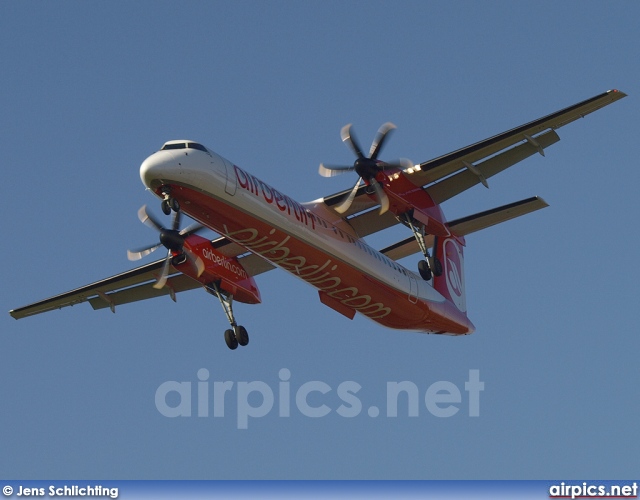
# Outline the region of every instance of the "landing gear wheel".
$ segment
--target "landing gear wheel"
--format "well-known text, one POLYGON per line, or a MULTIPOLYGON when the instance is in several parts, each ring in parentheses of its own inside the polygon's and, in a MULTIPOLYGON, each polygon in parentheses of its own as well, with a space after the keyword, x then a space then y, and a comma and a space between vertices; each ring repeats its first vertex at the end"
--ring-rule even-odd
POLYGON ((229 329, 224 332, 224 335, 225 341, 229 349, 234 350, 238 347, 238 341, 235 335, 233 330, 229 329))
POLYGON ((163 213, 166 215, 170 215, 171 211, 171 208, 169 204, 168 200, 163 200, 161 204, 161 208, 163 213))
POLYGON ((235 336, 239 345, 244 346, 248 345, 249 341, 249 337, 246 329, 242 326, 237 326, 233 329, 235 330, 235 336))
POLYGON ((433 257, 433 275, 437 277, 441 276, 443 272, 443 270, 442 265, 440 261, 437 257, 433 257))
POLYGON ((180 205, 177 199, 173 198, 169 198, 169 200, 168 200, 170 208, 175 212, 179 212, 180 210, 180 205))
POLYGON ((161 209, 165 215, 170 215, 172 210, 176 213, 180 211, 180 204, 177 199, 170 197, 165 193, 165 199, 161 203, 161 209))
POLYGON ((418 262, 418 270, 421 277, 426 281, 428 281, 432 279, 432 272, 427 261, 426 260, 422 260, 418 262))

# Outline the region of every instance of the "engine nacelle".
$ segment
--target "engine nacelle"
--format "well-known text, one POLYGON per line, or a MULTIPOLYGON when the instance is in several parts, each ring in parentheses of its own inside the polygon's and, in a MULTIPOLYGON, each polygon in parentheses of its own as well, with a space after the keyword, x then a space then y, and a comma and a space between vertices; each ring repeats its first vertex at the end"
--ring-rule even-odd
POLYGON ((212 245, 210 240, 194 234, 187 237, 184 244, 185 251, 191 254, 191 258, 184 259, 183 263, 175 263, 174 267, 181 272, 199 281, 204 285, 217 281, 222 290, 232 295, 235 301, 252 304, 260 303, 261 299, 259 290, 255 281, 247 272, 237 258, 226 256, 212 245))

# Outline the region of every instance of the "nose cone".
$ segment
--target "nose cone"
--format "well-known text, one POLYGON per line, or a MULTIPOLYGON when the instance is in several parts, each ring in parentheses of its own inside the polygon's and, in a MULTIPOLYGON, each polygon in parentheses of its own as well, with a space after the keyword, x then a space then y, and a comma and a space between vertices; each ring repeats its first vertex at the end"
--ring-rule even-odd
POLYGON ((140 168, 140 176, 142 181, 145 186, 153 190, 165 183, 171 176, 171 172, 175 173, 176 161, 170 151, 159 151, 145 159, 140 168))

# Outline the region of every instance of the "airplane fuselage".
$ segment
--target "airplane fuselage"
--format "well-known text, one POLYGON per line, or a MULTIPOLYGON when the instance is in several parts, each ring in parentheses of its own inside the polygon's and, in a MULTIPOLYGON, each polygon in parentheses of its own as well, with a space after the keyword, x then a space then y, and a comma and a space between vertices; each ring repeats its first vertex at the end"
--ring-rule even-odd
POLYGON ((321 302, 350 318, 358 312, 387 327, 399 329, 455 334, 470 334, 475 329, 467 318, 464 304, 456 304, 447 299, 419 276, 372 248, 354 232, 350 225, 320 202, 299 203, 213 152, 186 148, 162 150, 149 157, 141 166, 140 173, 143 183, 161 198, 166 191, 178 201, 183 212, 220 234, 315 287, 319 291, 321 302))

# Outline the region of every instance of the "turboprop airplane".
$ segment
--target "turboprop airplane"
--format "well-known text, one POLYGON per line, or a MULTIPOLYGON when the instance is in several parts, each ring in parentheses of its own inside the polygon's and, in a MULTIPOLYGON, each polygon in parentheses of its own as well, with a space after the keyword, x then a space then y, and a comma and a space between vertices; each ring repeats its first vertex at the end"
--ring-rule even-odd
POLYGON ((88 301, 94 309, 110 308, 112 312, 122 304, 168 294, 175 302, 178 292, 201 287, 219 299, 230 326, 223 335, 230 350, 249 343, 248 331, 236 322, 232 301, 254 304, 261 300, 254 276, 278 267, 316 287, 322 303, 352 320, 357 312, 386 327, 430 333, 465 335, 475 330, 467 315, 463 250, 466 235, 548 206, 542 198, 533 197, 448 222, 440 207, 443 202, 480 183, 488 188, 488 179, 520 161, 544 150, 559 140, 556 129, 626 96, 622 91, 610 90, 574 105, 440 157, 416 165, 406 159, 388 163, 378 158, 382 148, 395 126, 389 123, 381 126, 366 156, 348 124, 341 131, 342 140, 357 157, 353 165, 320 165, 319 173, 327 177, 354 171, 358 178, 354 188, 306 203, 299 203, 201 144, 190 140, 171 140, 143 162, 140 168, 141 181, 160 201, 163 213, 174 216, 168 229, 143 207, 138 211, 139 220, 159 233, 159 243, 128 252, 129 260, 139 260, 161 246, 167 249, 166 257, 95 283, 10 311, 16 319, 88 301), (363 238, 397 224, 405 225, 410 237, 380 250, 370 247, 363 238), (423 254, 414 273, 396 261, 417 253, 423 254), (210 240, 195 234, 203 225, 222 236, 210 240), (196 224, 180 230, 181 213, 193 218, 196 224))

